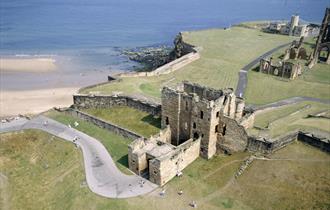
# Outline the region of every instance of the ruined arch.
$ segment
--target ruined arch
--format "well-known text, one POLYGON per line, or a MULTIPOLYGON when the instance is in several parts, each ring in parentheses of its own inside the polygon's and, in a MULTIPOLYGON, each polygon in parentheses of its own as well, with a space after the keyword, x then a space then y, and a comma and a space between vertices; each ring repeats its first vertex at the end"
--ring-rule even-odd
POLYGON ((329 62, 330 48, 330 43, 324 43, 320 45, 318 52, 318 57, 319 61, 324 62, 325 62, 329 63, 330 61, 329 62))

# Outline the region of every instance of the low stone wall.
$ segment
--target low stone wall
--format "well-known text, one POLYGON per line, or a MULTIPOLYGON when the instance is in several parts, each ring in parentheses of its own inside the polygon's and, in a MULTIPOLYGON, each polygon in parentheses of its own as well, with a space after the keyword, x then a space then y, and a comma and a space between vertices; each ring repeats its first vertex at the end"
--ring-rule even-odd
POLYGON ((195 51, 187 54, 164 65, 152 71, 148 72, 139 72, 123 73, 113 76, 108 77, 112 79, 114 78, 119 77, 146 77, 162 75, 171 73, 180 69, 186 65, 194 61, 199 59, 200 57, 199 53, 196 51, 195 51))
POLYGON ((66 109, 65 112, 75 117, 77 117, 88 122, 90 122, 101 128, 103 128, 110 131, 122 136, 133 140, 139 138, 143 137, 142 136, 134 132, 111 123, 100 119, 91 115, 88 114, 75 109, 66 109))
POLYGON ((321 136, 317 136, 310 133, 307 133, 300 131, 296 132, 290 133, 289 134, 284 136, 269 140, 264 138, 259 138, 252 136, 249 137, 248 140, 247 150, 253 152, 271 153, 284 147, 296 140, 301 141, 315 147, 327 152, 330 152, 330 139, 321 136))
POLYGON ((133 98, 129 96, 119 95, 120 96, 110 95, 93 95, 77 94, 73 96, 73 98, 74 104, 72 105, 76 108, 109 108, 115 106, 126 106, 137 109, 138 110, 146 112, 153 115, 154 116, 160 116, 161 114, 161 105, 152 102, 139 100, 140 99, 133 98))
POLYGON ((310 133, 298 132, 298 140, 313 146, 318 148, 324 151, 329 152, 330 152, 330 139, 324 138, 325 137, 315 135, 310 133))

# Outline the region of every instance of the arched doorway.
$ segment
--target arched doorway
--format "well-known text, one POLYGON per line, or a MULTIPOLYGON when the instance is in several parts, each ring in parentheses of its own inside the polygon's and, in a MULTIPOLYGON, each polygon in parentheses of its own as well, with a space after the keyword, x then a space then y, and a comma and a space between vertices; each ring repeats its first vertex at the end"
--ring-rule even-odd
POLYGON ((319 55, 318 54, 319 61, 323 62, 327 62, 329 58, 330 51, 329 46, 324 46, 320 48, 319 55))

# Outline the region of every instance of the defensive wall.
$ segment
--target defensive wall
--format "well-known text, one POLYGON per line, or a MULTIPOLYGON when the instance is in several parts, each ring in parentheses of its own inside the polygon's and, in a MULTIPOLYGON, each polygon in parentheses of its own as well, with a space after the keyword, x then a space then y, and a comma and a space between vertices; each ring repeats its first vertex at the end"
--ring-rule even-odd
POLYGON ((138 110, 146 112, 153 115, 154 116, 160 116, 161 112, 161 105, 154 102, 149 101, 135 98, 129 96, 121 95, 95 95, 79 94, 75 94, 77 95, 73 95, 73 100, 74 104, 73 105, 74 107, 79 109, 84 108, 110 108, 114 106, 126 106, 137 109, 138 110))
POLYGON ((249 151, 254 152, 271 153, 282 148, 295 141, 298 140, 313 146, 327 152, 330 152, 330 139, 327 138, 320 135, 316 135, 314 134, 301 131, 297 131, 299 132, 293 132, 283 136, 272 139, 260 138, 262 137, 249 136, 248 140, 247 149, 249 151))
POLYGON ((191 52, 164 65, 152 71, 148 72, 137 72, 121 73, 114 76, 110 76, 110 78, 114 78, 135 77, 146 77, 157 76, 171 73, 180 69, 190 63, 200 58, 200 53, 196 50, 192 52, 191 52))
POLYGON ((142 136, 136 133, 125 128, 123 128, 117 125, 103 120, 96 117, 83 112, 76 109, 68 108, 69 109, 61 110, 61 112, 65 112, 65 113, 83 120, 90 122, 99 127, 107 130, 124 137, 133 140, 139 138, 143 137, 142 136))

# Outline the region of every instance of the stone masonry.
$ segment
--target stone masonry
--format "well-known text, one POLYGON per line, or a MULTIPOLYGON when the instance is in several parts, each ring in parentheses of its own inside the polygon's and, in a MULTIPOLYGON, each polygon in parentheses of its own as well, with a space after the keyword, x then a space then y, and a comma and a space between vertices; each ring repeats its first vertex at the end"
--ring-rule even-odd
POLYGON ((245 150, 248 143, 248 136, 245 128, 252 127, 254 119, 254 113, 245 111, 245 105, 244 100, 235 96, 232 89, 217 90, 210 88, 187 82, 183 82, 176 90, 165 86, 162 91, 162 130, 159 134, 148 139, 140 138, 131 143, 128 150, 129 168, 138 175, 149 177, 149 180, 159 185, 163 185, 180 172, 199 156, 208 159, 214 156, 217 152, 222 153, 231 153, 245 150))

